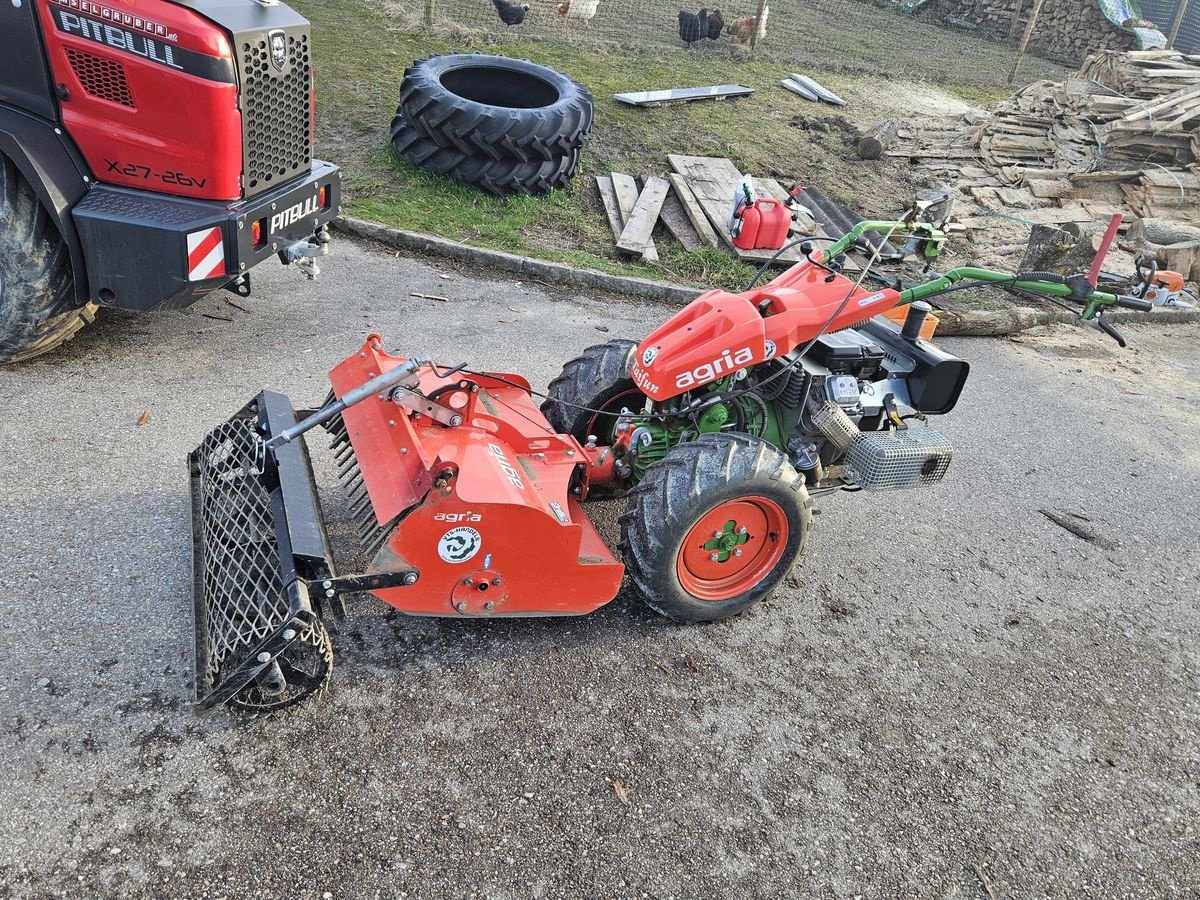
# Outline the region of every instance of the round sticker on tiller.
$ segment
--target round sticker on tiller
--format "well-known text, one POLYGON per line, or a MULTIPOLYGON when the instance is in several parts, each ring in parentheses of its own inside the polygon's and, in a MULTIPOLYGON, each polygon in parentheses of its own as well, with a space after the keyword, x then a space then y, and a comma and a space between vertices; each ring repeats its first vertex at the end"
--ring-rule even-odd
POLYGON ((440 539, 438 543, 438 552, 441 559, 449 563, 462 563, 468 561, 476 555, 482 544, 482 537, 476 529, 464 526, 460 526, 447 531, 440 539))

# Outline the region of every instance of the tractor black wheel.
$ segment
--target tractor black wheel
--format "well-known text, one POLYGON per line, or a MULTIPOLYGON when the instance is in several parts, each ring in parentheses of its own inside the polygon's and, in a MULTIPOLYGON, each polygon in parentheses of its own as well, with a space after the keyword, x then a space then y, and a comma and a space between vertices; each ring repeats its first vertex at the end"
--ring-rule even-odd
POLYGON ((67 246, 32 189, 9 160, 0 155, 0 363, 19 362, 52 350, 75 335, 79 330, 95 318, 96 304, 77 302, 67 246))
POLYGON ((566 363, 557 377, 549 383, 548 399, 541 404, 541 411, 558 433, 572 435, 582 443, 594 434, 602 445, 611 445, 616 421, 623 407, 638 412, 644 407, 646 397, 629 377, 638 343, 624 339, 615 339, 585 349, 582 354, 566 363))
POLYGON ((515 159, 524 162, 554 161, 581 150, 590 133, 594 116, 593 100, 586 88, 561 73, 528 61, 474 53, 436 56, 416 61, 406 69, 399 104, 419 135, 443 147, 492 160, 515 159))
POLYGON ((804 548, 812 522, 811 503, 804 481, 781 452, 764 440, 739 433, 712 433, 674 447, 662 459, 649 465, 642 480, 630 491, 628 506, 620 518, 622 551, 628 573, 650 607, 670 618, 683 623, 714 621, 736 615, 769 595, 787 574, 804 548))
POLYGON ((462 183, 479 188, 498 197, 513 194, 541 195, 566 186, 577 170, 581 154, 576 150, 550 160, 527 162, 509 158, 494 160, 488 157, 467 155, 457 150, 444 147, 423 137, 413 129, 402 109, 394 117, 391 128, 392 143, 397 153, 415 166, 440 176, 449 176, 462 183))
POLYGON ((241 689, 229 702, 229 706, 244 716, 265 716, 281 711, 325 690, 332 676, 333 656, 332 643, 323 624, 318 622, 312 627, 302 632, 276 657, 277 669, 267 671, 241 689))

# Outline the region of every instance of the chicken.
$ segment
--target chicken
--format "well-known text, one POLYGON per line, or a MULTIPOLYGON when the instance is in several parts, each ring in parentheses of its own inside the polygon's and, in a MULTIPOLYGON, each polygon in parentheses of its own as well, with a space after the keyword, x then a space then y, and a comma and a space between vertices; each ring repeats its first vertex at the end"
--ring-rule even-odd
POLYGON ((761 20, 756 16, 749 16, 737 19, 727 26, 727 33, 732 41, 739 44, 747 44, 754 36, 756 44, 765 37, 766 26, 769 13, 769 6, 764 5, 761 20))
POLYGON ((715 40, 719 38, 724 27, 724 19, 719 9, 714 9, 708 16, 708 29, 706 37, 710 40, 715 40))
POLYGON ((596 14, 600 0, 563 0, 556 9, 559 16, 569 19, 581 20, 588 23, 596 14))
POLYGON ((520 25, 525 21, 526 15, 530 7, 528 3, 519 4, 505 0, 492 0, 501 21, 508 26, 520 25))
POLYGON ((678 16, 679 34, 682 41, 690 48, 693 43, 697 42, 708 34, 708 12, 706 8, 702 8, 696 15, 680 9, 678 16))

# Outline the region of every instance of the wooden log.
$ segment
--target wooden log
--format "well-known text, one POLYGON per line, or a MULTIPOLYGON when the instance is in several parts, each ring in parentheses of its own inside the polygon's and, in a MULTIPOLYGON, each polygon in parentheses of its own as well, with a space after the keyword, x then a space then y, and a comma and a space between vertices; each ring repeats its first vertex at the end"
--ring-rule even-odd
POLYGON ((1055 272, 1062 274, 1073 274, 1088 271, 1104 237, 1103 229, 1075 223, 1066 223, 1060 226, 1034 224, 1019 271, 1032 271, 1055 272))
POLYGON ((1165 245, 1200 241, 1200 228, 1183 224, 1174 220, 1161 218, 1139 218, 1132 223, 1126 236, 1127 243, 1132 246, 1143 246, 1147 244, 1165 245))
POLYGON ((648 179, 629 216, 617 244, 618 249, 633 254, 643 254, 650 243, 653 230, 658 220, 661 209, 670 188, 669 182, 661 177, 655 176, 648 179))
POLYGON ((870 127, 859 139, 856 145, 856 149, 861 159, 868 160, 877 160, 882 158, 885 150, 897 139, 897 126, 892 120, 881 120, 870 127))

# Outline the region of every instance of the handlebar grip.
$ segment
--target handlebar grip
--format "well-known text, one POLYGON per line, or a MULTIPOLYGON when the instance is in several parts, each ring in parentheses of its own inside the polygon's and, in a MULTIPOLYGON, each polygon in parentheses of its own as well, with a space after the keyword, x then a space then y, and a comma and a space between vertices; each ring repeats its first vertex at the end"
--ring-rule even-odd
POLYGON ((1121 348, 1127 347, 1127 342, 1118 330, 1100 314, 1095 320, 1099 328, 1115 340, 1121 348))
POLYGON ((1065 285, 1069 284, 1068 278, 1058 273, 1030 271, 1031 272, 1020 272, 1015 275, 1016 281, 1042 281, 1065 285))
POLYGON ((1124 295, 1118 297, 1115 305, 1124 308, 1145 312, 1151 312, 1155 305, 1151 302, 1140 298, 1124 295))

